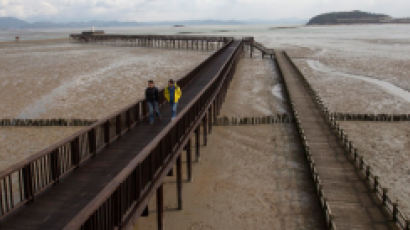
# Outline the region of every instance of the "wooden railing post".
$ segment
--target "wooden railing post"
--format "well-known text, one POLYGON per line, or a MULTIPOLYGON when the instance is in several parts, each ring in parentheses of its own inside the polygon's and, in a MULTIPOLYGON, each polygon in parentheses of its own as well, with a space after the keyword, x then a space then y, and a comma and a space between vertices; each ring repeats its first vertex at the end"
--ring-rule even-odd
POLYGON ((96 152, 96 137, 95 128, 94 128, 89 131, 88 132, 88 136, 89 152, 91 154, 95 154, 96 152))
POLYGON ((128 109, 126 112, 126 124, 128 129, 130 129, 132 123, 131 120, 130 110, 128 109))
POLYGON ((51 176, 53 181, 58 182, 61 173, 60 169, 60 163, 59 150, 57 149, 50 153, 50 160, 51 176))
POLYGON ((104 142, 105 144, 109 144, 110 142, 110 122, 108 119, 104 124, 104 142))
POLYGON ((24 195, 26 200, 32 200, 34 199, 33 176, 32 171, 31 164, 29 164, 22 168, 22 172, 24 188, 24 195))
POLYGON ((70 143, 71 149, 71 157, 72 165, 76 167, 78 167, 81 160, 80 157, 79 141, 79 137, 77 137, 70 143))
POLYGON ((121 116, 121 114, 120 114, 116 116, 116 136, 120 136, 122 131, 121 116))

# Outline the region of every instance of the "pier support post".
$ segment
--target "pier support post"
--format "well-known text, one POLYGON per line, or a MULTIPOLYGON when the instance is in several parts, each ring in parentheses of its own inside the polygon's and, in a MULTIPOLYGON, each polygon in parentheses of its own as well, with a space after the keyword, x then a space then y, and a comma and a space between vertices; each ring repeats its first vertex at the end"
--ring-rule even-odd
POLYGON ((208 120, 207 118, 208 114, 205 114, 203 121, 203 145, 206 146, 207 146, 207 132, 208 120))
POLYGON ((158 187, 156 195, 157 201, 157 229, 159 230, 163 230, 163 185, 161 184, 159 188, 158 187))
POLYGON ((186 146, 185 147, 186 152, 187 166, 187 180, 191 182, 192 180, 192 163, 191 146, 191 140, 190 138, 186 146))
POLYGON ((214 122, 216 121, 212 119, 212 110, 211 107, 208 111, 208 131, 210 135, 212 132, 212 126, 213 122, 214 122))
POLYGON ((213 113, 212 111, 213 116, 213 120, 216 120, 217 118, 217 110, 216 99, 213 103, 212 107, 213 109, 213 113))
POLYGON ((196 161, 199 162, 200 154, 200 124, 195 131, 195 151, 196 161))
POLYGON ((182 165, 181 154, 177 159, 176 165, 177 169, 177 194, 178 206, 178 210, 182 210, 182 165))

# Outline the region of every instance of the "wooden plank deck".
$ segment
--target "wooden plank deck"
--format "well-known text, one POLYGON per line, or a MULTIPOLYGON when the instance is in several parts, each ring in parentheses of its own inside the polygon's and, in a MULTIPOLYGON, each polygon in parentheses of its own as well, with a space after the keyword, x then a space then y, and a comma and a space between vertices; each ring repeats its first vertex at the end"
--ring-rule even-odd
MULTIPOLYGON (((162 120, 152 125, 143 122, 110 145, 104 150, 57 184, 36 198, 34 202, 29 203, 9 216, 0 223, 0 229, 61 229, 107 185, 127 164, 134 157, 165 127, 169 124, 171 114, 169 106, 166 105, 160 108, 161 112, 162 120)), ((188 104, 200 91, 204 87, 211 81, 240 43, 235 41, 226 49, 204 66, 195 76, 193 81, 188 84, 183 90, 183 94, 178 106, 180 110, 188 104)))

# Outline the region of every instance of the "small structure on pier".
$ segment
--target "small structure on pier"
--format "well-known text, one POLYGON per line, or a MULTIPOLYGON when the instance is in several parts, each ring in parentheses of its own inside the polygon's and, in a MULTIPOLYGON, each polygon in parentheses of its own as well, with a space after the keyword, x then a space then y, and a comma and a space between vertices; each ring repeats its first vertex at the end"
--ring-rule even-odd
POLYGON ((92 29, 91 31, 83 31, 81 34, 85 36, 101 35, 104 35, 105 33, 105 31, 103 30, 96 30, 92 29))

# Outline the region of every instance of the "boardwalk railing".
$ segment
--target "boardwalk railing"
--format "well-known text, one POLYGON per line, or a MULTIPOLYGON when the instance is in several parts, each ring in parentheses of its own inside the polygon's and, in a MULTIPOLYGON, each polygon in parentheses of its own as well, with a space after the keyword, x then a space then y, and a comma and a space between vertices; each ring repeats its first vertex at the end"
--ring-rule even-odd
MULTIPOLYGON (((84 162, 94 156, 104 148, 137 124, 145 119, 147 115, 147 108, 145 100, 140 100, 96 122, 92 125, 83 129, 69 137, 37 153, 32 155, 26 159, 11 166, 0 173, 0 220, 16 209, 33 200, 38 195, 67 175, 73 170, 78 167, 84 162)), ((194 75, 199 72, 204 65, 209 62, 223 51, 233 41, 231 41, 204 61, 185 76, 177 82, 179 86, 184 87, 191 81, 194 75)), ((159 102, 164 103, 163 88, 160 92, 159 102)))
POLYGON ((253 57, 254 49, 255 48, 261 52, 261 56, 263 59, 265 55, 269 55, 271 59, 273 59, 274 53, 274 49, 270 49, 266 47, 262 44, 253 40, 254 39, 248 39, 248 42, 247 42, 249 45, 250 57, 253 57))
POLYGON ((368 184, 375 194, 380 200, 382 204, 392 217, 392 221, 394 221, 400 229, 405 230, 410 230, 410 222, 407 216, 403 212, 399 210, 399 206, 398 202, 390 198, 388 194, 388 189, 382 186, 379 181, 379 176, 374 175, 369 164, 365 162, 364 158, 359 154, 357 149, 353 145, 349 139, 345 132, 340 126, 335 116, 329 110, 325 105, 323 101, 319 95, 302 73, 300 70, 291 59, 285 51, 286 57, 292 65, 299 73, 306 86, 309 90, 319 108, 322 112, 333 131, 336 133, 339 138, 339 140, 344 147, 347 158, 351 160, 356 168, 360 172, 367 182, 368 184))
MULTIPOLYGON (((156 138, 139 153, 94 199, 94 200, 81 211, 77 215, 64 229, 112 229, 115 227, 120 227, 124 224, 133 216, 140 216, 147 205, 150 197, 157 193, 158 217, 161 218, 162 214, 163 179, 175 163, 180 167, 181 151, 189 145, 191 136, 195 133, 197 138, 201 123, 206 127, 211 126, 213 120, 219 112, 224 97, 228 88, 229 83, 232 78, 242 47, 239 46, 215 77, 178 115, 172 123, 165 127, 156 138)), ((159 227, 163 223, 159 220, 159 227)))

